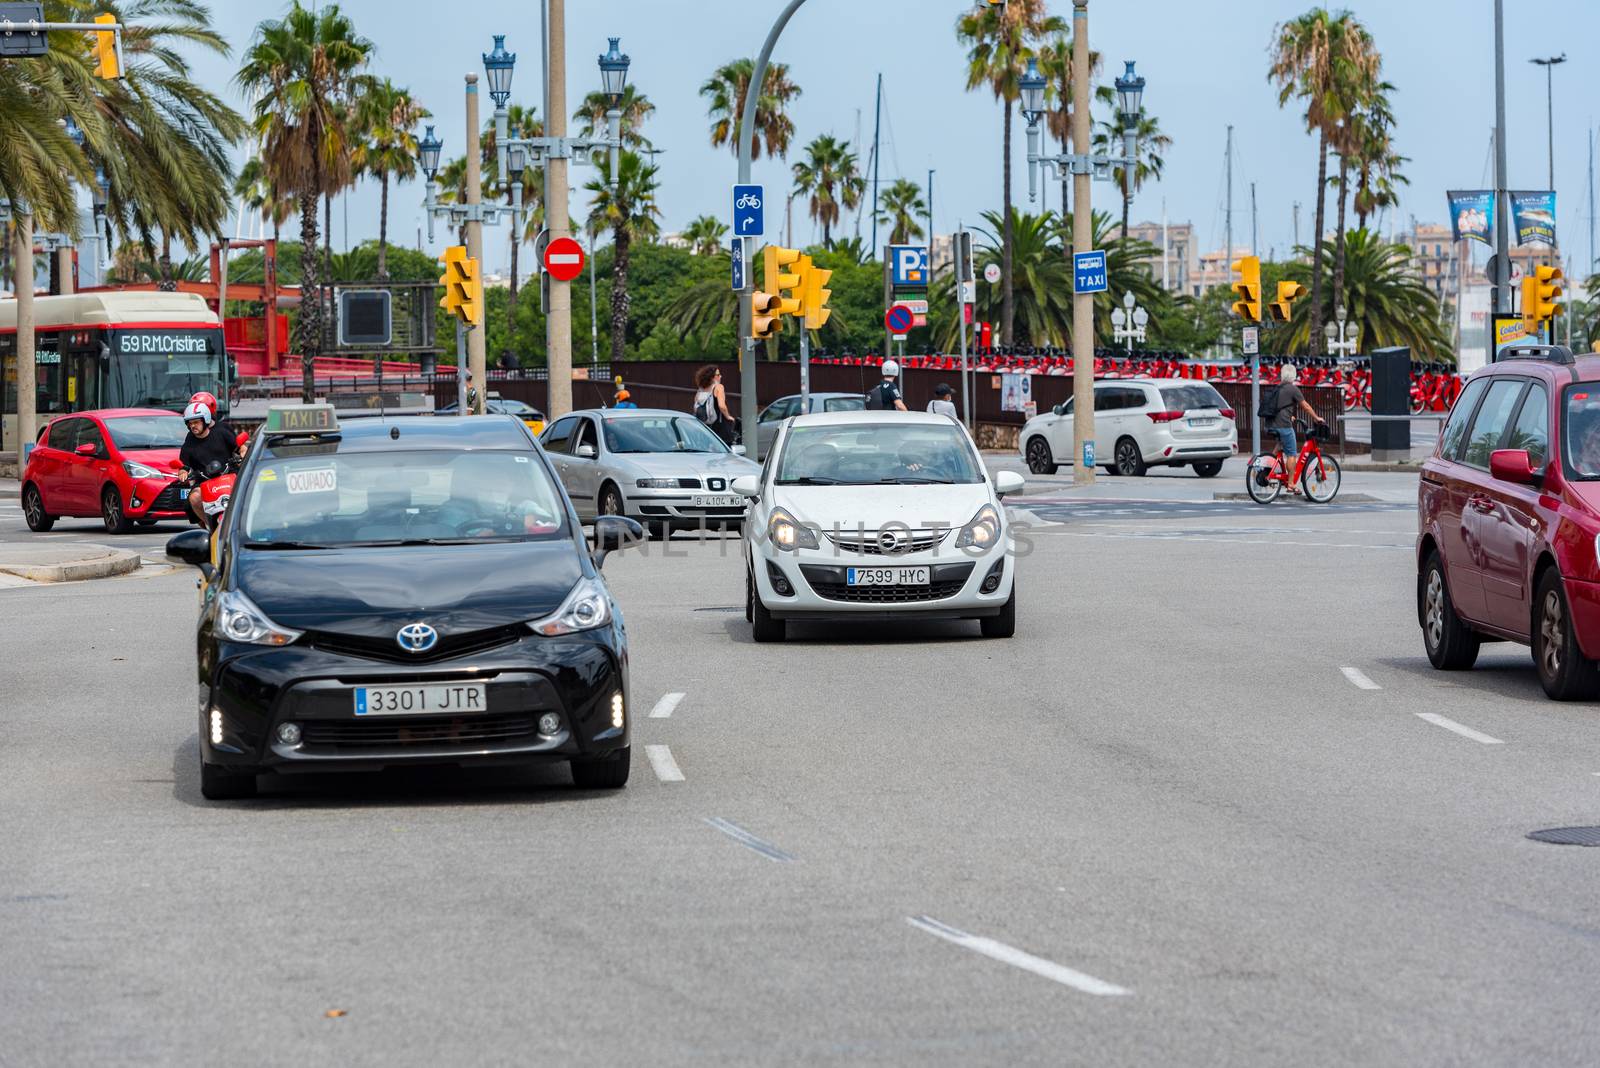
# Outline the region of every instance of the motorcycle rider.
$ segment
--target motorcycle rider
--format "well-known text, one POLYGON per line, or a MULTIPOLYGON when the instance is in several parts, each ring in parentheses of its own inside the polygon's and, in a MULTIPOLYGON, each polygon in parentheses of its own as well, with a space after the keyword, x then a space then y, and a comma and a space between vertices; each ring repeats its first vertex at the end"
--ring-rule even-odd
POLYGON ((236 444, 232 435, 222 432, 215 420, 212 410, 200 401, 191 401, 182 415, 188 431, 180 450, 179 460, 183 467, 179 474, 180 481, 192 487, 188 501, 190 509, 201 524, 209 527, 210 523, 202 508, 201 496, 197 491, 198 484, 204 480, 207 466, 214 461, 225 465, 234 458, 243 456, 244 446, 236 444))

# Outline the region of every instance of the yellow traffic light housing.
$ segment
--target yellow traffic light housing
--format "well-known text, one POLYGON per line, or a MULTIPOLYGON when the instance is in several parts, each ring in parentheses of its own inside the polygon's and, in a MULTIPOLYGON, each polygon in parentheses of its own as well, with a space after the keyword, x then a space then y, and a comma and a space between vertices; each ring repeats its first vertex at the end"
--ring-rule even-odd
POLYGON ((454 315, 464 324, 470 327, 479 326, 483 321, 484 302, 482 276, 478 261, 468 256, 465 246, 451 246, 446 249, 441 261, 446 268, 439 282, 446 290, 438 305, 454 315))
POLYGON ((773 314, 796 316, 801 314, 801 302, 798 292, 802 277, 797 272, 801 254, 798 250, 769 245, 763 250, 763 287, 766 293, 776 295, 778 301, 773 314))
POLYGON ((751 322, 750 337, 755 340, 766 340, 775 336, 781 326, 780 298, 772 293, 757 290, 752 293, 751 322))
POLYGON ((1559 314, 1561 310, 1560 299, 1563 293, 1562 282, 1564 278, 1562 270, 1552 265, 1537 265, 1521 280, 1522 314, 1525 329, 1530 336, 1537 334, 1543 323, 1559 314))
POLYGON ((1259 258, 1255 256, 1245 256, 1231 263, 1231 270, 1240 278, 1232 283, 1231 288, 1239 299, 1232 304, 1232 312, 1250 322, 1259 323, 1261 319, 1261 283, 1259 258))
MULTIPOLYGON (((119 79, 122 75, 118 54, 115 29, 92 31, 95 38, 94 48, 96 63, 94 70, 96 76, 105 79, 119 79)), ((94 23, 115 26, 117 19, 113 14, 106 13, 98 15, 94 18, 94 23)))
POLYGON ((803 317, 805 329, 816 330, 825 325, 832 314, 827 305, 832 293, 830 289, 825 288, 833 271, 815 266, 809 256, 802 256, 798 264, 798 269, 801 281, 799 289, 800 313, 803 317))
POLYGON ((1268 305, 1272 320, 1279 322, 1287 322, 1292 319, 1292 303, 1307 293, 1306 288, 1299 283, 1291 281, 1279 281, 1277 285, 1276 299, 1268 305))

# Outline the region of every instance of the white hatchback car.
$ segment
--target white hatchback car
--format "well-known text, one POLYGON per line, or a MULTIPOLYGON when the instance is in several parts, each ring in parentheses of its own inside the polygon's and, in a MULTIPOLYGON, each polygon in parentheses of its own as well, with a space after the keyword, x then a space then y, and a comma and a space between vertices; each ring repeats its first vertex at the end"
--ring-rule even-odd
MULTIPOLYGON (((1207 479, 1219 473, 1225 460, 1237 452, 1238 434, 1234 411, 1215 388, 1202 380, 1176 379, 1107 379, 1094 382, 1095 456, 1111 475, 1142 476, 1150 466, 1192 466, 1196 474, 1207 479)), ((1034 474, 1055 474, 1061 464, 1073 463, 1073 399, 1027 421, 1017 439, 1022 459, 1034 474)))
POLYGON ((822 413, 797 416, 784 424, 760 476, 736 479, 730 488, 752 499, 744 530, 747 617, 758 642, 783 641, 789 620, 979 619, 985 637, 1011 637, 1015 628, 1014 562, 1002 496, 1022 490, 1022 476, 1003 471, 990 478, 965 428, 946 417, 923 413, 822 413))

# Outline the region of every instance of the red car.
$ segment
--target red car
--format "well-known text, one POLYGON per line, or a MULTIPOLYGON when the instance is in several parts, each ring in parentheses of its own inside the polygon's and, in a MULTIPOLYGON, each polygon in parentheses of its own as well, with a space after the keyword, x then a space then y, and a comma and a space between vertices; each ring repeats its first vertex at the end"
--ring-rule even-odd
POLYGON ((108 533, 128 533, 136 522, 144 526, 162 519, 186 520, 192 515, 175 480, 174 464, 187 431, 179 415, 167 410, 128 408, 97 410, 56 417, 44 427, 23 471, 21 499, 26 522, 33 532, 48 531, 58 517, 100 517, 108 533))
POLYGON ((1546 694, 1559 701, 1600 697, 1600 400, 1600 356, 1575 356, 1562 346, 1531 345, 1512 349, 1467 381, 1441 434, 1434 456, 1423 465, 1419 486, 1418 609, 1427 655, 1436 668, 1455 671, 1473 666, 1482 642, 1505 640, 1529 645, 1546 694))

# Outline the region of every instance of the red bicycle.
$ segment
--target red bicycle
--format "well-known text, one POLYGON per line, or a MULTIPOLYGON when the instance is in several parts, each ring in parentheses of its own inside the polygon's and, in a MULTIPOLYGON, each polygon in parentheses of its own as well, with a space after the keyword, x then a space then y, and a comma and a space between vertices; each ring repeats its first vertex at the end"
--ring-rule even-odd
POLYGON ((1262 453, 1252 457, 1247 468, 1246 486, 1250 499, 1259 504, 1271 504, 1286 487, 1299 486, 1306 499, 1314 503, 1329 503, 1338 494, 1342 481, 1342 472, 1337 459, 1322 452, 1317 440, 1331 432, 1325 423, 1303 431, 1303 445, 1291 464, 1280 447, 1269 453, 1262 453))

